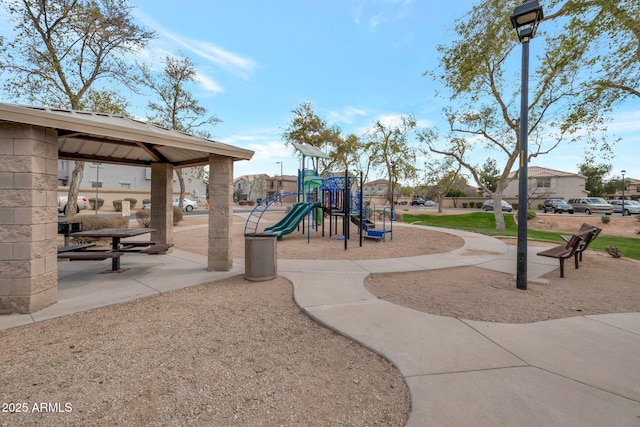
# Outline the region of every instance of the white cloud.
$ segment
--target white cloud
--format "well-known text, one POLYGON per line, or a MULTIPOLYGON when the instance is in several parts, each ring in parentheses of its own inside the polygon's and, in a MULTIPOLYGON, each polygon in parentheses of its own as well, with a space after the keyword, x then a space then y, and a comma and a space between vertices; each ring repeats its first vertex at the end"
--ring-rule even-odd
MULTIPOLYGON (((227 51, 212 43, 188 38, 167 30, 148 16, 136 9, 135 14, 139 19, 156 32, 159 38, 152 43, 156 46, 160 46, 164 44, 174 44, 179 49, 168 49, 173 51, 182 49, 200 58, 205 60, 230 73, 245 79, 251 74, 256 67, 256 63, 250 59, 234 53, 227 51)), ((154 54, 151 58, 156 58, 154 54)))
POLYGON ((196 78, 196 79, 204 90, 216 94, 224 91, 221 85, 214 79, 201 72, 198 72, 196 78))
POLYGON ((352 106, 348 106, 341 110, 337 111, 330 111, 328 114, 328 121, 332 123, 352 123, 355 118, 361 117, 367 115, 366 111, 352 106))

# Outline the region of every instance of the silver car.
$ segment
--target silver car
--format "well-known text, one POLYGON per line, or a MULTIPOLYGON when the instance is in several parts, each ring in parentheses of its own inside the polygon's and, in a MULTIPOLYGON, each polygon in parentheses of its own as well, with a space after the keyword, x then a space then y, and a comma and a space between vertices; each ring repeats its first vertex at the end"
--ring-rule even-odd
MULTIPOLYGON (((623 216, 626 215, 626 216, 634 214, 640 214, 640 202, 633 200, 624 200, 624 211, 623 216)), ((622 213, 623 201, 621 200, 609 200, 608 203, 612 205, 614 213, 622 213)))
POLYGON ((578 198, 570 199, 568 202, 573 208, 575 212, 583 212, 588 215, 590 215, 593 213, 600 213, 610 215, 613 213, 613 206, 608 203, 603 199, 598 197, 586 197, 584 198, 578 198))

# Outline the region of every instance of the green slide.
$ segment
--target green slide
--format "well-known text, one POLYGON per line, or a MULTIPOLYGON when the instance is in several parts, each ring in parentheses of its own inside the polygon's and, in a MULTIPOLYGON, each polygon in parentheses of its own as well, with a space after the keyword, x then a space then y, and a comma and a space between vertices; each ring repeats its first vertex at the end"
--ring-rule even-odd
POLYGON ((265 228, 264 232, 276 233, 279 240, 284 235, 288 234, 295 230, 298 225, 313 209, 321 207, 321 203, 317 202, 310 204, 302 202, 293 205, 291 211, 275 225, 265 228))

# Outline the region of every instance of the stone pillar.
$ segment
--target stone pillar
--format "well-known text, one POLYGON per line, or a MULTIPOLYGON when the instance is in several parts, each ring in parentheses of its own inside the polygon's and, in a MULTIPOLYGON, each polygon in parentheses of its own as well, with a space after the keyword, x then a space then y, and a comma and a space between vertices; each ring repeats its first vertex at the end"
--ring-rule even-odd
POLYGON ((158 241, 164 243, 173 243, 173 210, 172 206, 173 184, 173 175, 174 169, 171 164, 152 164, 151 169, 151 216, 150 227, 157 230, 151 233, 151 240, 158 241))
POLYGON ((32 313, 56 302, 57 298, 57 152, 57 132, 53 129, 10 123, 0 123, 0 314, 23 313, 32 313))
POLYGON ((210 154, 209 159, 209 202, 208 263, 208 271, 228 271, 232 269, 233 256, 232 251, 233 199, 233 161, 231 157, 210 154))

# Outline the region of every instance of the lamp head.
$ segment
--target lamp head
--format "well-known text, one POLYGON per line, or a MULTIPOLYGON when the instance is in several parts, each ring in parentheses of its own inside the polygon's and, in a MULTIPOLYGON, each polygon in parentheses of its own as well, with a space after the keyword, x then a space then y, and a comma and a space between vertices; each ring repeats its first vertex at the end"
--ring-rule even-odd
POLYGON ((537 0, 525 0, 523 3, 515 8, 513 13, 510 18, 513 28, 516 29, 520 42, 527 41, 535 36, 538 24, 544 18, 542 8, 537 0))

